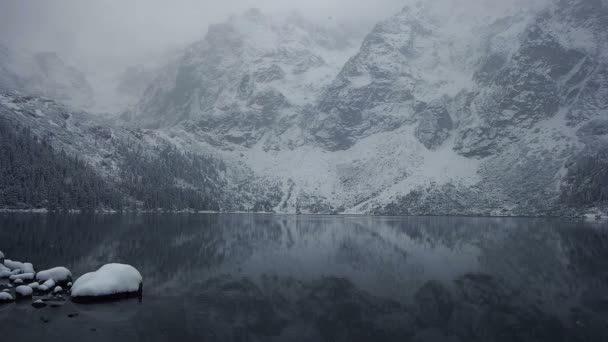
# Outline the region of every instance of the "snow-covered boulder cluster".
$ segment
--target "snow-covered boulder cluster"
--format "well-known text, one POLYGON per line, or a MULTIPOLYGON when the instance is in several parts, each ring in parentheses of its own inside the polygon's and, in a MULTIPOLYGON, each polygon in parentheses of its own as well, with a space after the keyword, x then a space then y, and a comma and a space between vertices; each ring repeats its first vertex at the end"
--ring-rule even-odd
MULTIPOLYGON (((139 271, 132 266, 123 264, 108 264, 103 266, 96 271, 84 274, 72 284, 72 272, 64 266, 56 267, 36 273, 34 267, 31 263, 27 263, 5 259, 0 265, 0 304, 9 303, 15 301, 32 300, 32 306, 39 309, 48 306, 61 306, 65 300, 64 296, 70 296, 74 302, 80 303, 87 302, 87 303, 137 297, 141 298, 143 286, 143 279, 139 271)), ((0 254, 3 258, 5 254, 0 254)))
POLYGON ((53 306, 66 300, 60 295, 65 291, 59 284, 67 288, 71 285, 72 275, 70 271, 64 267, 57 267, 36 273, 35 269, 32 263, 16 261, 4 258, 4 254, 1 251, 3 257, 0 266, 0 304, 10 303, 16 300, 21 301, 34 299, 37 304, 32 306, 39 308, 46 306, 47 302, 53 306), (39 304, 42 301, 44 305, 39 304))
POLYGON ((42 271, 36 274, 36 279, 37 281, 45 283, 50 280, 54 281, 54 283, 61 286, 66 285, 72 280, 72 274, 67 268, 63 267, 56 267, 51 269, 42 271))
POLYGON ((121 299, 141 296, 143 285, 143 279, 139 271, 130 265, 120 264, 106 264, 96 271, 85 274, 76 280, 72 286, 71 297, 74 302, 90 302, 121 299))

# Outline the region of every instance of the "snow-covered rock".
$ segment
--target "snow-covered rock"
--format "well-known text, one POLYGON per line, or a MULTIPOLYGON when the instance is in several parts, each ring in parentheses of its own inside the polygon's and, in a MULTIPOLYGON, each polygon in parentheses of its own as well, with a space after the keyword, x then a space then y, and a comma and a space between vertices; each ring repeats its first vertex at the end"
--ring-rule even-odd
POLYGON ((0 304, 9 303, 9 302, 13 302, 14 300, 13 296, 9 293, 3 291, 1 292, 0 293, 0 304))
POLYGON ((12 275, 8 278, 12 281, 19 279, 25 282, 32 281, 34 278, 34 274, 32 273, 20 273, 22 274, 18 274, 12 275))
POLYGON ((63 288, 60 286, 56 286, 53 290, 53 294, 59 294, 63 292, 63 288))
POLYGON ((34 266, 30 263, 25 263, 8 259, 4 260, 4 265, 12 270, 18 270, 22 273, 35 273, 34 266))
POLYGON ((56 284, 54 280, 52 279, 47 279, 42 285, 49 289, 53 289, 54 288, 56 284))
POLYGON ((18 299, 27 298, 31 298, 33 294, 33 290, 31 287, 23 285, 19 286, 15 289, 16 298, 18 299))
POLYGON ((8 278, 12 275, 12 271, 7 267, 0 263, 0 279, 8 278))
POLYGON ((63 267, 56 267, 51 269, 38 272, 36 275, 36 279, 41 282, 44 282, 51 279, 57 284, 61 284, 62 285, 66 284, 72 280, 72 274, 67 268, 63 267))
POLYGON ((33 282, 27 285, 30 287, 34 290, 35 290, 39 289, 40 285, 38 282, 33 282))
POLYGON ((19 278, 14 280, 13 279, 13 283, 16 285, 20 285, 24 284, 24 280, 19 278))
POLYGON ((41 291, 39 292, 45 293, 49 291, 49 288, 45 285, 41 285, 38 287, 38 291, 41 291))
POLYGON ((135 297, 141 295, 143 284, 143 278, 137 269, 129 265, 112 263, 103 266, 95 272, 87 273, 78 278, 74 283, 71 290, 71 299, 76 302, 99 301, 135 297))

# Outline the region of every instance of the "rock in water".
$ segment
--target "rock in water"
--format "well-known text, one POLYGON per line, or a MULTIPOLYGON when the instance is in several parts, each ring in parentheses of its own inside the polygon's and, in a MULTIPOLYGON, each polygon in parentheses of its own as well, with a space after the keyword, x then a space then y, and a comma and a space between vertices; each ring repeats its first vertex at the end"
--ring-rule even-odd
POLYGON ((13 302, 14 300, 13 296, 10 293, 6 292, 0 292, 0 304, 3 304, 13 302))
POLYGON ((45 282, 51 278, 57 285, 67 285, 67 283, 71 282, 72 278, 72 274, 67 268, 63 267, 56 267, 51 269, 38 272, 36 275, 36 279, 40 282, 45 282))
POLYGON ((85 274, 77 279, 72 286, 71 295, 72 301, 79 303, 115 300, 142 296, 143 279, 139 271, 132 266, 123 264, 108 264, 101 267, 99 270, 85 274))
POLYGON ((32 305, 33 307, 38 309, 46 307, 47 304, 43 301, 41 300, 37 300, 32 303, 32 305))
POLYGON ((33 293, 33 289, 31 287, 23 285, 20 285, 22 286, 18 286, 15 290, 17 300, 18 299, 22 299, 31 298, 33 293))

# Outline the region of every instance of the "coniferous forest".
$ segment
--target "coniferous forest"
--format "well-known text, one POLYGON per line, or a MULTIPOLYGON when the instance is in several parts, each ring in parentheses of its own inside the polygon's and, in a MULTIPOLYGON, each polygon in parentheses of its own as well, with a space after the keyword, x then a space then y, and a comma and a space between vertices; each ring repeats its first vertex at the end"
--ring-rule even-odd
POLYGON ((171 147, 159 148, 154 155, 145 154, 142 150, 129 148, 123 145, 119 146, 121 161, 120 181, 114 182, 106 180, 94 172, 92 168, 83 161, 62 151, 55 150, 48 139, 38 137, 26 128, 5 120, 0 120, 0 198, 0 208, 21 210, 44 209, 51 211, 61 211, 76 210, 84 211, 105 210, 219 210, 218 203, 211 200, 210 194, 214 193, 214 185, 207 172, 215 172, 222 166, 213 164, 204 157, 184 154, 171 147))
POLYGON ((104 181, 91 169, 84 162, 61 151, 55 151, 48 140, 36 138, 29 129, 13 125, 4 120, 0 120, 0 187, 0 207, 14 209, 30 209, 45 208, 53 211, 58 210, 92 210, 101 208, 121 210, 123 198, 120 193, 104 181))

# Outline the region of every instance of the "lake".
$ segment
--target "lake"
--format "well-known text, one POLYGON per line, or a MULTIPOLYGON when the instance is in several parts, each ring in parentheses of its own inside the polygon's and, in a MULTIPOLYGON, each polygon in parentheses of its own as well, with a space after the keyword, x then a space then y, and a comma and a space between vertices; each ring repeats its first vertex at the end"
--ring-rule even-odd
POLYGON ((233 214, 52 215, 4 214, 0 216, 0 248, 9 259, 32 262, 37 270, 66 265, 77 276, 111 262, 129 263, 139 269, 144 278, 144 298, 104 304, 79 305, 68 302, 58 308, 33 309, 29 301, 0 306, 0 334, 5 341, 392 341, 604 341, 608 341, 608 227, 606 223, 575 220, 512 218, 323 216, 297 216, 233 214))

